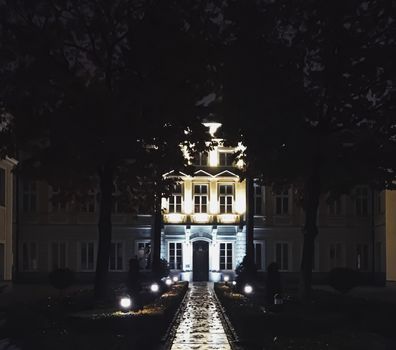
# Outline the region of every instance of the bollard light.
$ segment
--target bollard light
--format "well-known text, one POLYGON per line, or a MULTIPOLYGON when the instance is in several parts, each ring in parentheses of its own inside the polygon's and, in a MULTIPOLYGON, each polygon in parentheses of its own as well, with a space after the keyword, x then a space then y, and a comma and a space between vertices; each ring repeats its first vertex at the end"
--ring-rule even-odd
POLYGON ((223 276, 223 278, 224 282, 228 282, 229 281, 229 277, 230 276, 227 275, 223 276))
POLYGON ((248 284, 244 286, 244 293, 247 294, 251 294, 253 291, 253 287, 250 285, 248 284))
POLYGON ((159 285, 157 283, 153 283, 150 287, 150 290, 155 293, 159 291, 159 285))
POLYGON ((178 282, 179 279, 178 276, 174 276, 173 278, 173 282, 178 282))
POLYGON ((132 305, 132 301, 130 297, 128 296, 123 296, 122 298, 121 296, 119 303, 120 307, 124 310, 128 310, 130 309, 132 305))
POLYGON ((171 286, 172 284, 172 282, 171 277, 170 279, 169 277, 165 279, 165 283, 167 286, 171 286))

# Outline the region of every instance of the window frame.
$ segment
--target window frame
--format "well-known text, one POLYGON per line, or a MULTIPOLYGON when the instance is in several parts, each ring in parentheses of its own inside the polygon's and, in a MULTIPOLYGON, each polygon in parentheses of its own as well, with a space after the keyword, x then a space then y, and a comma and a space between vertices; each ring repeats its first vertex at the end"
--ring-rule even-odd
POLYGON ((169 269, 173 271, 178 271, 183 270, 183 242, 181 241, 168 241, 167 243, 168 251, 167 253, 168 257, 169 269), (174 245, 174 255, 172 258, 171 253, 171 245, 174 245), (179 263, 178 260, 179 256, 180 258, 180 268, 177 268, 179 263), (178 250, 180 250, 180 255, 177 254, 178 250), (180 244, 180 249, 176 246, 180 244))
POLYGON ((209 207, 208 209, 210 199, 209 196, 209 184, 205 183, 204 184, 196 183, 198 184, 193 184, 193 198, 194 214, 207 214, 209 211, 209 207), (196 192, 196 186, 198 186, 201 188, 200 192, 196 192), (202 188, 206 186, 206 193, 202 193, 202 188), (201 203, 203 198, 206 198, 206 202, 205 204, 201 203), (197 205, 196 201, 196 198, 199 198, 199 202, 197 205), (200 211, 196 211, 196 207, 198 204, 199 210, 200 211), (204 212, 202 209, 204 205, 206 209, 204 212))
POLYGON ((355 190, 355 199, 354 203, 355 211, 356 216, 361 217, 368 217, 369 215, 369 192, 368 187, 364 186, 357 186, 355 190), (364 192, 366 193, 361 193, 364 192))
POLYGON ((219 241, 219 270, 222 271, 230 271, 234 270, 234 259, 235 255, 234 250, 234 242, 224 241, 219 241), (221 260, 222 256, 221 251, 222 253, 222 248, 220 247, 224 244, 225 245, 224 254, 224 269, 222 268, 222 264, 221 260), (229 251, 228 245, 231 245, 231 263, 228 262, 229 255, 228 254, 228 249, 229 251), (231 267, 228 265, 231 264, 231 267))
POLYGON ((219 213, 222 214, 230 214, 234 213, 234 194, 235 196, 234 184, 230 183, 219 183, 218 186, 218 193, 219 209, 219 213), (225 189, 225 193, 221 193, 221 188, 224 187, 225 189), (228 193, 227 188, 231 188, 231 193, 228 193), (220 203, 224 197, 224 204, 220 203), (231 203, 227 203, 230 199, 231 203), (222 206, 224 210, 223 212, 222 210, 222 206))
POLYGON ((50 271, 57 269, 64 268, 68 268, 68 262, 69 264, 68 257, 69 248, 68 246, 68 242, 64 240, 54 240, 49 242, 48 266, 50 271), (61 258, 61 244, 63 244, 65 249, 65 265, 61 267, 61 262, 60 264, 61 258), (57 244, 58 265, 55 268, 54 264, 54 256, 53 245, 57 244))
POLYGON ((112 272, 121 272, 125 271, 125 246, 124 241, 120 240, 116 240, 111 242, 111 246, 110 248, 112 251, 112 246, 115 245, 115 252, 114 256, 115 262, 114 260, 115 265, 115 269, 111 268, 111 262, 112 264, 111 257, 112 259, 111 252, 110 250, 109 262, 109 271, 112 272), (117 264, 118 252, 117 245, 121 244, 121 268, 118 268, 117 264))
MULTIPOLYGON (((79 242, 79 248, 78 263, 79 271, 82 272, 94 272, 96 268, 97 250, 96 242, 93 240, 85 240, 79 242), (89 270, 88 266, 85 268, 82 263, 82 259, 83 245, 86 244, 88 249, 88 244, 92 244, 91 243, 93 244, 93 268, 89 270)), ((89 265, 88 256, 89 258, 89 251, 87 251, 87 265, 89 265)))
POLYGON ((135 240, 135 255, 138 261, 139 267, 141 271, 149 271, 150 269, 151 262, 152 258, 152 241, 149 239, 142 239, 138 240, 135 240), (143 255, 144 253, 145 255, 146 247, 149 243, 150 246, 150 253, 149 258, 145 256, 140 257, 139 248, 139 244, 143 244, 144 248, 144 250, 143 255), (145 259, 145 265, 142 269, 140 263, 142 259, 145 259))
POLYGON ((22 270, 26 272, 37 272, 39 269, 39 245, 37 241, 23 241, 22 244, 22 270), (35 248, 35 265, 33 262, 32 257, 32 253, 31 248, 33 244, 35 248), (27 263, 25 268, 25 266, 25 245, 27 248, 27 263))
POLYGON ((288 189, 284 190, 276 191, 274 195, 274 215, 277 216, 286 216, 291 215, 290 200, 290 193, 288 189), (280 209, 278 212, 278 199, 280 202, 280 209), (287 211, 285 211, 285 203, 287 203, 287 211))
POLYGON ((220 167, 232 167, 233 165, 232 155, 235 153, 232 151, 226 151, 222 150, 218 152, 218 163, 220 167), (222 157, 224 154, 224 164, 222 164, 222 157))
POLYGON ((34 181, 24 180, 22 184, 22 211, 25 213, 32 213, 37 212, 38 208, 38 188, 37 190, 38 185, 37 181, 34 181))
POLYGON ((255 240, 253 241, 254 247, 254 262, 258 271, 265 271, 266 269, 266 241, 264 240, 255 240), (261 259, 261 263, 260 266, 258 266, 257 261, 257 256, 256 254, 257 248, 255 247, 260 246, 261 259))
POLYGON ((291 243, 286 241, 276 241, 274 245, 274 260, 277 264, 280 272, 288 272, 292 271, 291 250, 291 243), (285 268, 284 263, 284 245, 288 246, 287 247, 287 255, 286 253, 287 259, 287 268, 285 268), (281 263, 278 262, 277 255, 277 247, 279 243, 281 246, 281 255, 280 259, 281 263))

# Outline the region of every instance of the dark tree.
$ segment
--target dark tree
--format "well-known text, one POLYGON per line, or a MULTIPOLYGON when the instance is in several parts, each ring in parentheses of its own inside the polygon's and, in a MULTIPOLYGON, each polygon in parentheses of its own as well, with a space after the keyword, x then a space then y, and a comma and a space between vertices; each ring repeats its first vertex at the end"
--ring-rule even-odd
POLYGON ((303 255, 301 266, 303 295, 308 297, 311 289, 312 261, 315 237, 319 234, 316 221, 319 201, 322 196, 335 197, 359 184, 369 184, 378 189, 391 188, 395 175, 396 165, 391 155, 395 150, 395 69, 393 63, 395 56, 395 22, 391 16, 394 5, 391 1, 354 1, 292 1, 231 2, 227 10, 229 38, 223 45, 222 71, 224 115, 230 132, 240 137, 247 148, 247 170, 254 168, 253 175, 272 185, 292 185, 305 214, 303 255))
POLYGON ((179 152, 179 143, 194 139, 196 129, 200 127, 199 108, 195 103, 205 95, 207 82, 205 78, 207 54, 202 38, 194 32, 194 24, 189 24, 185 18, 186 12, 172 3, 164 4, 143 0, 89 1, 36 1, 18 0, 1 2, 0 44, 1 58, 1 77, 0 98, 3 118, 9 120, 8 127, 2 129, 1 148, 3 152, 17 151, 21 159, 20 168, 33 177, 46 179, 51 183, 63 185, 72 191, 81 194, 97 183, 100 191, 100 207, 98 224, 99 242, 95 282, 95 294, 100 298, 106 294, 107 278, 111 237, 111 221, 112 193, 115 180, 127 174, 129 180, 121 179, 128 186, 120 186, 133 195, 141 177, 146 175, 143 169, 153 162, 149 151, 153 146, 160 154, 165 148, 167 155, 179 152), (160 129, 162 138, 158 139, 160 129))

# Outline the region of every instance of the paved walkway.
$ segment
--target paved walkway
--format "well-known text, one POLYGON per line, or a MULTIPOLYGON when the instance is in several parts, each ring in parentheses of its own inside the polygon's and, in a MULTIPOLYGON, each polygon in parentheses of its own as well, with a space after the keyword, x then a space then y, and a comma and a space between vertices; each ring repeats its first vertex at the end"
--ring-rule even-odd
POLYGON ((182 316, 172 345, 170 350, 194 350, 198 349, 203 350, 229 350, 231 349, 220 318, 218 307, 213 295, 214 292, 209 283, 203 282, 196 282, 191 284, 190 290, 187 301, 186 307, 182 316))

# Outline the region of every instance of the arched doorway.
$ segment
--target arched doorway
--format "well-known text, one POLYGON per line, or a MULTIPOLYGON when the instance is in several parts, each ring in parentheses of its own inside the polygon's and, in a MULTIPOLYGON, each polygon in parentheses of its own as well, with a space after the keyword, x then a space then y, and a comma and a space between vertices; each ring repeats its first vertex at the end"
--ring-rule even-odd
POLYGON ((209 243, 206 241, 199 240, 193 242, 193 281, 208 281, 209 277, 209 243))

